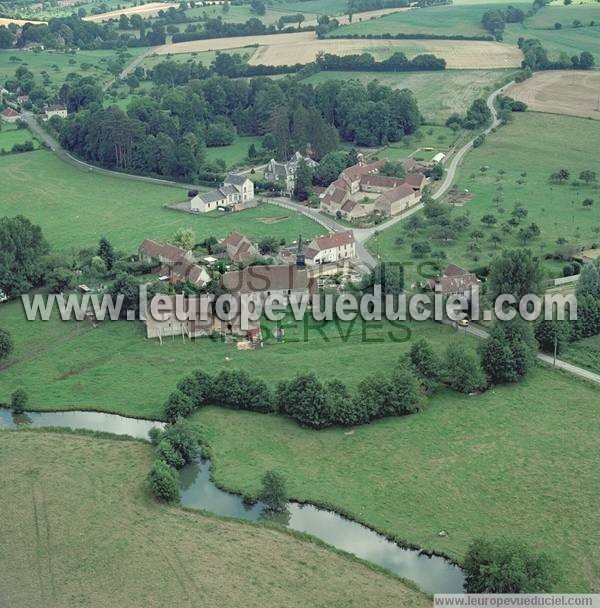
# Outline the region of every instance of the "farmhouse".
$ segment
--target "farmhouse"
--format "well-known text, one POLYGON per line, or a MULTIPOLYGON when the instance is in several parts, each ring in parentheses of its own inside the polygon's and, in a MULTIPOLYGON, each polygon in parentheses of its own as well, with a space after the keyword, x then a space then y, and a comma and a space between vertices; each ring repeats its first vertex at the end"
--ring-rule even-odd
POLYGON ((180 248, 170 244, 161 243, 156 241, 147 239, 142 242, 138 249, 138 256, 140 260, 148 263, 173 264, 183 261, 194 262, 194 257, 191 251, 186 251, 180 248))
POLYGON ((204 286, 211 282, 211 277, 205 267, 195 264, 194 256, 191 251, 186 251, 173 245, 160 243, 150 240, 145 240, 140 246, 138 250, 138 255, 139 259, 148 263, 159 265, 156 271, 161 277, 165 277, 172 284, 182 283, 187 281, 192 283, 199 288, 204 286))
POLYGON ((312 169, 318 166, 317 162, 308 157, 296 152, 288 162, 279 162, 274 159, 270 159, 264 174, 265 180, 272 182, 276 184, 289 195, 293 193, 295 186, 297 170, 302 160, 312 169))
POLYGON ((249 320, 247 329, 241 329, 241 319, 239 315, 228 321, 220 320, 214 312, 212 303, 206 298, 199 297, 195 300, 196 310, 194 311, 188 298, 180 298, 178 303, 175 296, 164 296, 166 304, 172 312, 156 318, 149 313, 146 320, 146 335, 148 339, 161 339, 171 337, 196 338, 210 336, 217 333, 227 336, 235 336, 254 341, 260 336, 260 327, 258 323, 249 320), (192 318, 183 319, 188 316, 192 318))
POLYGON ((383 193, 375 202, 374 209, 382 215, 387 216, 395 216, 405 211, 418 202, 420 198, 420 194, 415 191, 412 187, 405 183, 383 193))
POLYGON ((309 265, 314 265, 326 263, 335 263, 344 260, 353 259, 356 255, 356 251, 354 235, 351 229, 346 231, 336 232, 328 235, 315 238, 308 246, 305 252, 305 262, 309 265))
MULTIPOLYGON (((327 188, 321 202, 321 207, 323 211, 350 221, 368 216, 373 212, 388 216, 392 216, 401 213, 418 202, 427 180, 424 174, 418 172, 408 173, 404 178, 381 175, 379 172, 385 161, 378 161, 366 164, 361 159, 358 164, 344 170, 338 179, 327 188), (381 194, 376 200, 374 206, 356 200, 360 192, 371 194, 381 194)), ((417 167, 409 163, 410 168, 417 167)))
POLYGON ((307 271, 292 265, 267 265, 248 267, 242 270, 228 272, 223 275, 222 280, 223 288, 235 295, 259 295, 263 300, 272 295, 281 295, 286 299, 293 295, 301 296, 309 293, 310 283, 307 271))
POLYGON ((20 95, 18 96, 17 96, 16 100, 19 105, 25 104, 25 103, 29 102, 29 96, 27 95, 20 95))
POLYGON ((12 108, 9 107, 0 112, 0 118, 3 122, 10 123, 15 123, 21 115, 12 108))
POLYGON ((455 295, 463 296, 470 301, 472 287, 478 286, 480 282, 476 275, 452 263, 447 266, 442 276, 435 279, 429 279, 426 284, 428 288, 446 296, 455 295))
POLYGON ((206 213, 220 209, 231 211, 240 211, 255 206, 254 195, 254 185, 252 181, 243 175, 231 173, 226 178, 221 188, 204 193, 200 193, 193 197, 190 202, 190 211, 198 213, 206 213))
POLYGON ((68 114, 66 107, 62 105, 55 104, 47 107, 45 111, 45 120, 48 120, 55 116, 62 118, 67 118, 68 114))
POLYGON ((258 248, 245 236, 235 231, 227 236, 221 243, 225 249, 226 256, 235 264, 248 262, 257 257, 259 254, 258 248))

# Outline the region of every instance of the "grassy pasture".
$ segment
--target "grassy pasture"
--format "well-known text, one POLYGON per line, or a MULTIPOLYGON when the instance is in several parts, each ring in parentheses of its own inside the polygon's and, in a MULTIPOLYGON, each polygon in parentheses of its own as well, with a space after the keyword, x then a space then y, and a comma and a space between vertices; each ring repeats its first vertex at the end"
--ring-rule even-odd
POLYGON ((438 72, 424 72, 384 73, 362 72, 320 72, 308 78, 305 82, 316 83, 332 80, 347 80, 356 79, 366 83, 376 79, 382 84, 398 89, 407 88, 413 91, 418 101, 420 110, 427 120, 438 123, 443 123, 449 115, 455 112, 463 113, 466 107, 470 105, 474 99, 485 96, 488 92, 494 89, 497 82, 509 78, 513 70, 446 70, 438 72))
POLYGON ((567 345, 561 353, 559 357, 575 365, 588 369, 600 374, 600 335, 584 339, 567 345))
POLYGON ((366 21, 359 22, 360 14, 355 15, 354 22, 337 30, 334 34, 343 34, 374 35, 403 33, 410 34, 460 35, 467 36, 483 36, 489 33, 481 26, 481 17, 486 10, 499 8, 499 4, 476 4, 459 6, 449 5, 410 10, 366 21))
POLYGON ((247 164, 247 160, 248 150, 251 144, 254 144, 258 150, 261 146, 262 138, 258 136, 241 136, 236 138, 233 144, 228 146, 216 147, 210 147, 206 149, 207 157, 210 160, 216 160, 220 159, 224 160, 229 168, 242 164, 247 164))
POLYGON ((595 21, 596 25, 600 25, 600 4, 574 4, 567 6, 546 6, 539 10, 531 17, 526 20, 526 25, 528 28, 543 29, 553 29, 556 22, 561 23, 563 28, 567 28, 571 27, 574 20, 580 20, 584 26, 588 26, 591 21, 595 21))
POLYGON ((475 536, 517 538, 536 549, 546 551, 557 560, 564 578, 556 588, 562 591, 596 591, 600 590, 599 520, 597 472, 600 459, 597 435, 600 430, 598 389, 557 372, 539 369, 518 385, 501 387, 474 398, 445 392, 435 397, 422 415, 384 420, 349 431, 337 428, 313 433, 284 418, 208 408, 194 415, 212 448, 215 478, 219 484, 251 493, 258 490, 261 472, 275 467, 287 475, 292 495, 306 500, 327 503, 344 509, 355 517, 404 540, 462 559, 469 543, 475 536), (441 529, 449 533, 442 539, 438 534, 441 529))
MULTIPOLYGON (((371 249, 387 260, 410 260, 410 244, 412 240, 429 241, 433 249, 445 251, 449 261, 472 267, 477 267, 489 262, 505 248, 519 247, 515 232, 506 237, 498 227, 508 220, 515 203, 525 207, 530 211, 523 225, 535 222, 541 228, 541 237, 527 244, 537 255, 552 252, 558 249, 556 242, 559 237, 565 238, 570 245, 585 244, 599 239, 593 228, 600 225, 599 190, 593 186, 554 185, 549 182, 549 175, 563 167, 571 171, 571 181, 584 169, 600 170, 595 152, 596 142, 600 136, 600 125, 597 121, 546 114, 528 113, 516 116, 512 123, 489 136, 485 144, 467 155, 456 182, 460 190, 468 189, 472 198, 464 206, 453 210, 453 215, 470 214, 471 226, 453 242, 432 242, 427 230, 405 237, 401 222, 369 242, 371 249), (469 235, 474 230, 481 230, 485 237, 478 240, 480 250, 477 254, 467 251, 467 244, 473 240, 469 235), (495 215, 498 221, 496 228, 485 228, 480 219, 485 213, 495 215), (502 242, 497 247, 488 240, 493 232, 501 234, 502 242), (591 209, 582 208, 582 200, 589 197, 597 200, 591 209), (402 235, 404 240, 401 245, 395 240, 402 235), (488 167, 484 174, 480 170, 481 166, 488 167), (500 203, 492 200, 497 196, 501 197, 500 203), (525 182, 518 184, 520 178, 525 182)), ((553 265, 552 275, 558 270, 553 265)))
POLYGON ((580 54, 583 50, 594 54, 597 64, 600 60, 600 27, 584 27, 580 28, 564 27, 560 30, 546 30, 529 28, 520 24, 509 24, 506 29, 504 39, 505 43, 516 45, 519 37, 530 38, 537 38, 548 51, 551 58, 556 57, 559 53, 564 52, 571 56, 575 54, 580 54))
POLYGON ((0 325, 10 331, 16 341, 16 351, 1 369, 0 402, 7 401, 11 392, 22 385, 31 396, 31 407, 38 409, 97 409, 139 416, 161 418, 165 399, 184 375, 199 367, 213 373, 230 367, 241 368, 275 386, 280 379, 292 377, 298 372, 314 371, 324 379, 337 378, 352 385, 376 370, 390 371, 398 358, 410 348, 412 338, 424 337, 434 340, 437 348, 443 349, 455 338, 472 348, 473 338, 458 334, 451 328, 431 323, 416 323, 398 325, 371 323, 363 327, 359 322, 321 325, 311 322, 306 326, 294 321, 287 325, 285 343, 276 343, 270 337, 269 323, 265 329, 266 343, 263 349, 250 352, 236 350, 234 346, 205 339, 183 343, 181 339, 167 340, 162 344, 145 339, 145 329, 141 322, 106 322, 94 328, 88 323, 66 323, 54 318, 47 322, 26 322, 20 301, 0 305, 0 325), (354 368, 358 351, 362 354, 360 368, 354 368))
POLYGON ((18 517, 4 517, 0 525, 4 548, 0 555, 0 584, 3 600, 13 608, 59 605, 63 608, 81 606, 130 608, 143 605, 149 608, 204 605, 262 607, 267 605, 297 608, 308 606, 426 607, 427 597, 405 586, 399 580, 311 542, 272 528, 220 519, 155 503, 148 495, 145 479, 152 459, 152 449, 143 443, 55 433, 3 431, 0 446, 0 470, 7 487, 0 497, 0 506, 4 513, 19 513, 18 517))
POLYGON ((13 124, 2 123, 0 126, 0 149, 9 152, 15 144, 22 144, 28 141, 33 141, 37 147, 38 142, 32 137, 31 132, 27 129, 19 129, 13 124))
MULTIPOLYGON (((24 66, 32 72, 38 84, 42 84, 43 71, 47 73, 52 88, 57 88, 62 84, 69 73, 76 73, 83 76, 91 76, 101 84, 108 82, 113 78, 107 68, 107 62, 112 58, 116 58, 115 52, 110 50, 81 51, 71 54, 55 51, 46 51, 38 52, 10 49, 0 51, 0 84, 14 76, 16 69, 20 66, 24 66), (81 68, 81 64, 90 64, 89 68, 85 70, 81 68), (11 57, 18 57, 20 61, 11 60, 11 57)), ((144 49, 127 49, 133 58, 144 49)))
POLYGON ((302 234, 308 238, 322 232, 322 228, 304 216, 275 207, 266 205, 237 214, 213 213, 201 217, 165 209, 162 205, 184 201, 188 190, 157 185, 81 171, 65 163, 49 152, 38 151, 22 155, 13 155, 0 158, 0 183, 11 185, 3 194, 0 209, 1 216, 23 214, 36 223, 40 224, 48 241, 57 249, 93 246, 102 235, 107 236, 116 247, 133 252, 144 238, 168 239, 181 227, 192 227, 200 241, 210 235, 223 237, 236 228, 255 238, 270 235, 291 240, 302 234), (265 218, 283 218, 275 224, 265 223, 265 218))

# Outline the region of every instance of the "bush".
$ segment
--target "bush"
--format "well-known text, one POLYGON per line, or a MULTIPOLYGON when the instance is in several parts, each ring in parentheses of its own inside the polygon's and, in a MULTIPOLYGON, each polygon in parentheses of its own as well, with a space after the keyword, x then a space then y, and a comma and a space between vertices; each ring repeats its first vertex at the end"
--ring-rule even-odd
POLYGON ((170 441, 166 439, 162 439, 158 444, 156 454, 158 459, 162 460, 175 469, 181 468, 186 464, 181 454, 175 449, 170 441))
POLYGON ((159 500, 170 503, 179 501, 179 479, 176 471, 163 460, 157 458, 154 462, 148 476, 152 493, 159 500))
POLYGON ((14 342, 10 333, 5 330, 0 328, 0 361, 8 357, 12 352, 14 348, 14 342))
POLYGON ((25 409, 29 400, 27 392, 24 389, 20 388, 14 391, 11 395, 11 406, 15 413, 22 413, 25 409))
POLYGON ((177 422, 167 427, 165 430, 162 441, 167 441, 172 447, 175 452, 179 454, 184 464, 189 463, 199 456, 200 452, 200 447, 198 433, 186 420, 180 420, 177 422))
POLYGON ((442 366, 441 362, 437 356, 433 351, 428 341, 422 338, 413 344, 409 353, 409 359, 415 370, 423 386, 428 393, 433 392, 437 387, 441 380, 441 370, 442 366))
POLYGON ((545 554, 535 554, 523 545, 513 541, 503 540, 487 541, 479 538, 471 544, 467 552, 463 565, 466 576, 465 589, 466 593, 539 593, 550 592, 558 580, 554 564, 545 554))
POLYGON ((446 382, 453 390, 467 394, 484 388, 485 384, 485 377, 478 360, 465 351, 463 347, 454 343, 449 345, 446 354, 445 362, 446 382))
POLYGON ((187 417, 192 413, 194 405, 192 401, 189 397, 179 390, 176 390, 170 394, 165 405, 165 416, 168 422, 174 422, 178 419, 187 417))
POLYGON ((160 442, 163 436, 164 432, 164 431, 157 427, 152 427, 148 433, 150 441, 153 446, 157 446, 160 442))
POLYGON ((313 428, 322 428, 332 423, 332 417, 325 390, 323 386, 314 373, 299 375, 292 380, 279 383, 276 393, 276 400, 279 410, 302 423, 313 428))
POLYGON ((213 380, 213 388, 212 397, 216 403, 233 408, 262 412, 269 412, 273 411, 273 398, 266 384, 261 380, 251 378, 248 373, 242 370, 227 370, 219 373, 213 380))
POLYGON ((262 478, 262 489, 260 495, 260 500, 265 503, 267 510, 275 512, 283 512, 287 510, 288 497, 285 477, 274 471, 267 471, 262 478))
POLYGON ((198 409, 210 401, 212 397, 213 388, 214 384, 211 376, 205 372, 199 370, 186 377, 177 384, 177 389, 191 400, 194 408, 198 409))

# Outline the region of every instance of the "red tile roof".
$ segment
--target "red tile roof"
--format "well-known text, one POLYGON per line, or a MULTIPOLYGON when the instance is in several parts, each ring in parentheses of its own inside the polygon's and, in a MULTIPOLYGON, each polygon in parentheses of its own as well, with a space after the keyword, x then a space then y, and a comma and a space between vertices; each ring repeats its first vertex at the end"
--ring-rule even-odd
POLYGON ((332 233, 324 236, 315 238, 310 245, 312 249, 314 243, 314 249, 322 251, 323 250, 335 248, 354 243, 354 235, 352 230, 346 230, 332 233))
POLYGON ((8 117, 14 117, 19 115, 20 114, 13 109, 9 107, 8 107, 0 113, 2 115, 8 117))

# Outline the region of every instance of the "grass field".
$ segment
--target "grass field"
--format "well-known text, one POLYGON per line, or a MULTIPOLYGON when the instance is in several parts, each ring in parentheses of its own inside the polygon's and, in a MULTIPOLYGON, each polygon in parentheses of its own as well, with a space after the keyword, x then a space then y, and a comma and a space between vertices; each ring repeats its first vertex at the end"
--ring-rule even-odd
POLYGON ((573 364, 590 370, 600 374, 600 335, 588 338, 569 344, 561 351, 560 358, 573 364))
POLYGON ((443 123, 449 115, 455 112, 463 113, 475 98, 486 96, 488 92, 497 88, 496 83, 509 78, 513 70, 445 70, 440 72, 394 73, 351 72, 320 72, 308 78, 304 82, 317 83, 329 80, 347 80, 356 79, 366 83, 376 79, 383 84, 395 88, 408 88, 414 93, 418 101, 420 110, 428 122, 443 123))
POLYGON ((570 58, 573 54, 579 54, 583 51, 588 51, 594 55, 596 63, 600 62, 600 27, 566 28, 559 30, 551 30, 531 29, 518 24, 510 24, 506 29, 504 39, 505 43, 516 45, 519 37, 539 39, 542 44, 549 52, 550 58, 556 58, 562 52, 566 52, 570 58))
MULTIPOLYGON (((51 88, 57 88, 64 82, 67 75, 71 73, 76 73, 83 76, 91 76, 101 84, 108 82, 112 79, 112 74, 106 69, 109 59, 116 59, 116 53, 110 50, 78 51, 73 54, 55 51, 47 51, 39 52, 11 49, 9 50, 0 50, 0 84, 4 84, 6 80, 13 77, 17 68, 23 65, 32 72, 37 83, 43 85, 43 73, 47 73, 51 88), (82 68, 82 64, 88 64, 87 70, 82 68), (13 61, 15 57, 21 61, 13 61)), ((134 57, 145 49, 128 49, 127 53, 134 57)))
POLYGON ((595 21, 596 25, 600 25, 600 5, 596 3, 594 4, 574 4, 567 6, 546 6, 539 10, 531 17, 526 20, 526 24, 528 28, 532 28, 553 29, 556 22, 561 23, 563 28, 573 27, 573 21, 577 19, 582 22, 583 25, 588 26, 591 21, 595 21))
POLYGON ((505 248, 521 246, 516 237, 516 229, 509 237, 500 231, 499 226, 507 221, 515 204, 525 206, 529 212, 524 224, 537 223, 541 230, 541 237, 526 244, 538 255, 557 250, 556 240, 561 236, 571 245, 591 243, 598 238, 594 228, 600 225, 600 208, 597 189, 592 186, 553 185, 549 181, 550 174, 563 167, 570 170, 572 180, 584 169, 600 170, 595 152, 596 142, 600 136, 600 123, 583 119, 545 114, 528 113, 516 116, 512 123, 489 136, 486 143, 467 155, 458 175, 457 184, 460 190, 467 189, 472 198, 461 208, 453 209, 453 215, 470 214, 471 225, 462 236, 451 242, 432 242, 427 231, 406 235, 402 244, 397 244, 396 239, 404 234, 401 222, 369 242, 371 249, 386 259, 401 261, 410 259, 411 240, 429 241, 433 249, 443 250, 450 261, 473 268, 488 263, 505 248), (474 229, 482 231, 485 237, 478 240, 480 251, 475 253, 468 251, 467 246, 473 239, 469 236, 474 229), (495 215, 498 221, 496 229, 485 228, 480 219, 485 213, 495 215), (489 241, 490 234, 501 233, 502 241, 497 247, 489 241), (589 197, 597 201, 591 209, 582 208, 582 200, 589 197), (488 167, 485 173, 480 172, 481 166, 488 167), (498 203, 492 200, 498 196, 502 199, 498 203))
POLYGON ((206 149, 207 158, 210 160, 216 160, 221 159, 225 161, 228 168, 232 168, 239 165, 248 164, 247 160, 248 152, 250 145, 254 144, 258 151, 260 150, 262 137, 256 136, 247 136, 243 137, 237 137, 233 144, 228 146, 216 147, 211 147, 206 149))
POLYGON ((220 485, 251 493, 257 491, 262 470, 277 468, 287 475, 292 495, 307 500, 335 505, 348 511, 352 516, 407 541, 462 559, 469 542, 476 536, 516 538, 557 558, 564 578, 557 588, 563 591, 600 591, 599 516, 600 485, 596 482, 600 456, 597 436, 600 429, 598 389, 553 371, 539 369, 518 385, 499 388, 472 399, 445 392, 434 398, 422 415, 385 420, 355 429, 352 433, 337 428, 316 433, 301 428, 287 419, 209 408, 195 415, 194 420, 201 425, 212 448, 215 478, 220 485), (441 529, 449 533, 442 539, 438 534, 441 529))
POLYGON ((15 144, 22 144, 28 141, 33 141, 36 146, 38 145, 37 140, 33 139, 31 132, 27 129, 19 129, 13 124, 8 124, 2 123, 0 126, 0 149, 9 152, 15 144))
POLYGON ((11 184, 0 200, 0 215, 24 214, 34 222, 40 224, 47 239, 57 249, 93 246, 103 234, 119 249, 133 252, 144 238, 170 239, 179 227, 192 227, 200 241, 211 235, 224 238, 233 229, 241 230, 253 239, 268 235, 294 240, 301 234, 307 238, 322 233, 322 228, 304 216, 272 206, 264 205, 237 214, 212 213, 201 217, 165 209, 164 204, 181 202, 187 198, 187 190, 145 183, 81 171, 63 162, 50 152, 39 151, 20 155, 12 155, 0 158, 0 183, 11 184), (274 223, 271 218, 281 218, 274 223))
POLYGON ((197 600, 208 606, 287 607, 324 606, 407 607, 426 607, 428 599, 391 576, 375 571, 351 558, 273 528, 224 520, 154 503, 149 497, 144 481, 152 459, 151 447, 140 443, 83 436, 25 431, 3 431, 0 446, 0 470, 6 486, 0 497, 2 511, 19 515, 1 518, 0 529, 4 547, 0 555, 0 585, 4 604, 16 608, 37 606, 130 608, 143 605, 148 608, 198 606, 197 600))
MULTIPOLYGON (((484 36, 489 34, 481 25, 481 18, 484 12, 490 9, 496 9, 499 5, 476 4, 472 5, 455 6, 451 5, 412 10, 357 23, 358 13, 353 23, 335 31, 334 35, 342 34, 373 35, 405 33, 403 34, 428 34, 445 35, 484 36)), ((515 6, 527 6, 516 3, 515 6)))
POLYGON ((413 158, 417 160, 430 161, 436 153, 441 152, 447 154, 450 147, 461 137, 460 133, 456 134, 450 128, 442 126, 437 126, 423 125, 415 135, 404 139, 403 141, 392 144, 377 156, 381 158, 386 158, 393 161, 409 158, 413 158))
POLYGON ((150 55, 143 60, 142 65, 146 70, 151 69, 157 64, 166 61, 175 61, 184 63, 190 61, 197 63, 201 63, 208 67, 220 52, 231 54, 237 53, 243 56, 251 57, 255 51, 255 47, 247 47, 243 48, 237 48, 225 49, 218 51, 211 51, 187 53, 183 53, 171 55, 150 55))
MULTIPOLYGON (((324 379, 338 378, 352 385, 376 370, 390 370, 399 357, 410 348, 412 338, 423 336, 435 340, 438 349, 444 349, 449 342, 458 338, 467 346, 474 345, 473 339, 463 335, 458 336, 452 328, 426 323, 411 323, 396 327, 372 323, 363 328, 360 323, 321 326, 296 324, 285 325, 286 335, 285 344, 268 339, 264 348, 257 351, 237 351, 234 345, 203 339, 184 344, 181 340, 167 340, 163 344, 145 339, 145 329, 141 322, 100 323, 95 329, 88 323, 66 323, 54 318, 47 322, 25 322, 21 302, 0 305, 0 325, 10 331, 16 342, 15 352, 1 369, 0 402, 7 401, 11 392, 23 385, 30 395, 31 408, 40 409, 97 409, 133 415, 161 418, 165 399, 185 374, 200 367, 210 372, 231 368, 241 368, 275 386, 280 379, 294 376, 296 372, 316 371, 324 379), (357 354, 360 350, 360 367, 356 368, 357 354)), ((265 337, 271 332, 265 329, 265 337)))

